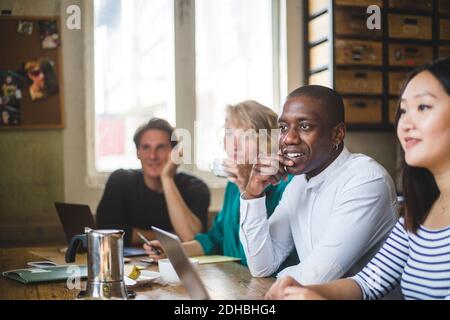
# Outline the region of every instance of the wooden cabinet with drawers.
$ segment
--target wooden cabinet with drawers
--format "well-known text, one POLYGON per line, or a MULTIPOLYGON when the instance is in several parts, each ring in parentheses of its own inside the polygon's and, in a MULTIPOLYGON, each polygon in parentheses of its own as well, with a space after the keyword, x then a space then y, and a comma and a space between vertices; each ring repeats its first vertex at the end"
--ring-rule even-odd
POLYGON ((388 18, 389 24, 389 36, 392 38, 400 38, 419 39, 428 40, 432 39, 432 18, 430 17, 409 15, 393 14, 389 14, 388 18))
POLYGON ((389 102, 389 123, 393 124, 395 123, 395 119, 398 105, 398 99, 390 99, 389 102))
POLYGON ((336 86, 336 90, 343 94, 382 94, 382 71, 373 71, 361 69, 362 70, 354 69, 349 70, 335 70, 336 86))
POLYGON ((438 10, 439 14, 445 14, 450 16, 450 0, 438 0, 439 4, 438 5, 438 10))
POLYGON ((367 98, 344 98, 345 115, 347 123, 361 124, 365 124, 372 123, 376 124, 382 122, 382 103, 381 99, 367 98))
POLYGON ((421 45, 413 45, 403 44, 389 43, 389 64, 392 66, 410 66, 414 67, 433 61, 433 49, 431 46, 421 45))
POLYGON ((364 11, 359 8, 354 9, 350 8, 343 8, 339 9, 336 9, 334 18, 335 20, 335 31, 336 35, 364 36, 371 37, 381 37, 381 30, 379 29, 372 30, 368 29, 366 24, 367 16, 364 11))
POLYGON ((439 36, 440 40, 450 40, 450 18, 445 18, 441 19, 440 18, 439 36))
POLYGON ((432 61, 438 57, 450 56, 450 0, 315 0, 303 0, 306 10, 304 26, 305 30, 305 78, 309 84, 318 84, 333 88, 343 96, 346 113, 346 120, 350 130, 392 130, 398 98, 406 76, 413 68, 432 61), (366 11, 369 5, 378 5, 381 9, 381 29, 368 29, 367 20, 370 15, 366 11))
POLYGON ((378 66, 382 64, 382 46, 381 42, 365 41, 355 40, 339 39, 335 41, 335 50, 336 64, 367 65, 373 65, 378 66))
POLYGON ((412 0, 389 0, 389 8, 405 9, 412 10, 416 10, 426 12, 431 12, 433 9, 433 0, 420 0, 416 1, 412 0))
POLYGON ((450 45, 448 46, 440 46, 439 49, 438 54, 439 58, 450 58, 450 45))
MULTIPOLYGON (((383 5, 383 1, 381 0, 335 0, 335 4, 337 5, 346 6, 358 6, 367 7, 371 5, 376 5, 380 7, 384 6, 383 5)), ((311 0, 314 1, 316 0, 311 0)))
POLYGON ((392 71, 390 72, 389 73, 388 79, 389 85, 389 94, 392 95, 397 95, 399 94, 407 75, 407 72, 401 71, 392 71))

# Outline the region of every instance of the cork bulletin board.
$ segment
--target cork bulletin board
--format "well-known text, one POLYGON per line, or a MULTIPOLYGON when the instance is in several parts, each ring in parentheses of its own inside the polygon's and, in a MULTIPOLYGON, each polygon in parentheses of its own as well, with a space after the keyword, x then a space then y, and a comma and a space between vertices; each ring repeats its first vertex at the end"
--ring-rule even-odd
POLYGON ((43 128, 41 129, 64 128, 64 118, 61 49, 61 33, 59 17, 34 17, 0 16, 0 130, 43 128))

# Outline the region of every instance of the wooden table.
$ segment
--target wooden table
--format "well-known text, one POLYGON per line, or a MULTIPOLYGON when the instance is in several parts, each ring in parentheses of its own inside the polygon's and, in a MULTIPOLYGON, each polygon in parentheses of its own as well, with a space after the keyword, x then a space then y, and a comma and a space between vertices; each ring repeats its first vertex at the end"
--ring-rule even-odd
MULTIPOLYGON (((227 262, 218 264, 204 264, 198 266, 198 272, 206 287, 212 299, 222 299, 226 300, 241 299, 262 299, 269 288, 275 279, 271 278, 252 278, 247 268, 235 262, 227 262)), ((80 290, 69 290, 66 286, 66 282, 45 283, 39 284, 23 284, 0 276, 0 300, 7 299, 35 299, 39 300, 56 299, 64 300, 69 299, 74 299, 80 290)), ((173 299, 190 299, 183 286, 171 286, 152 283, 142 287, 132 288, 137 294, 136 299, 147 300, 147 299, 156 300, 160 299, 164 300, 173 299)), ((50 248, 9 248, 7 249, 0 249, 0 272, 15 269, 28 267, 25 264, 30 261, 44 260, 28 251, 37 250, 47 250, 50 248)), ((148 270, 157 271, 157 266, 151 265, 148 270)), ((85 288, 85 281, 82 281, 82 288, 85 288)))

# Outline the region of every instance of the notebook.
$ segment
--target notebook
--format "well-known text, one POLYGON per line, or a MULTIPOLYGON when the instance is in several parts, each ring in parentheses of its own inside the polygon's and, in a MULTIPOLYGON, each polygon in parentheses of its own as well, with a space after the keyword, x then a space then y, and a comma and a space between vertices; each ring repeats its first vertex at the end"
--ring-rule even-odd
POLYGON ((2 275, 7 278, 26 284, 32 283, 47 282, 54 282, 59 281, 66 280, 70 277, 76 277, 87 278, 87 266, 83 265, 67 265, 65 266, 58 266, 42 268, 31 268, 17 269, 3 272, 2 275))
POLYGON ((239 261, 242 259, 235 257, 226 256, 218 255, 205 255, 201 256, 196 256, 190 257, 199 261, 199 264, 212 264, 228 262, 234 262, 239 261))

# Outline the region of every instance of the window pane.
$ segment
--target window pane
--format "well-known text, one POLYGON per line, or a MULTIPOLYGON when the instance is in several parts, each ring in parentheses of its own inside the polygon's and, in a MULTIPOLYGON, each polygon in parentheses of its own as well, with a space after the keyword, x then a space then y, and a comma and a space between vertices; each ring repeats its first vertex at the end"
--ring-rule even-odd
POLYGON ((271 0, 223 0, 219 1, 203 0, 196 0, 196 79, 197 101, 197 132, 202 133, 197 135, 197 164, 200 169, 207 170, 211 161, 222 154, 221 145, 220 130, 224 123, 224 109, 227 104, 232 104, 249 99, 255 100, 269 107, 273 107, 274 95, 273 87, 272 26, 271 0))
POLYGON ((95 164, 97 171, 108 172, 121 167, 130 168, 139 166, 132 138, 136 128, 155 116, 167 119, 174 126, 175 120, 173 97, 174 88, 173 71, 173 2, 165 0, 94 0, 95 22, 94 47, 95 51, 95 164))

